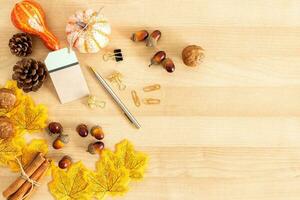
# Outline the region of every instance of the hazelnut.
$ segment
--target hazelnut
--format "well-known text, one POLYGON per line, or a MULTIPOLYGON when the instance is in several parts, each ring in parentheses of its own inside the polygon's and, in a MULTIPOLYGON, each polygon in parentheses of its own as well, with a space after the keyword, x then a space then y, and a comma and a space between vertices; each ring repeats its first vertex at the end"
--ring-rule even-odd
POLYGON ((190 45, 183 49, 182 53, 182 57, 184 64, 191 67, 195 67, 199 65, 200 65, 201 62, 205 55, 204 54, 204 49, 202 47, 195 45, 190 45))
POLYGON ((13 108, 13 107, 15 104, 17 100, 16 96, 13 90, 5 88, 1 88, 0 91, 0 109, 9 109, 13 108))
POLYGON ((14 133, 15 133, 15 129, 13 124, 9 118, 5 117, 0 117, 0 138, 3 139, 8 139, 12 137, 13 137, 14 133))

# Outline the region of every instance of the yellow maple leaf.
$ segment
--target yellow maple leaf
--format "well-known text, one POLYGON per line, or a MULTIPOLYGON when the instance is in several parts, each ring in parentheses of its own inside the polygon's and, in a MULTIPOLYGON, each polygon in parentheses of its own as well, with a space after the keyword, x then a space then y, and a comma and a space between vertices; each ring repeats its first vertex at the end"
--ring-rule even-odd
POLYGON ((52 173, 53 179, 49 186, 50 191, 57 200, 81 200, 90 199, 94 197, 99 200, 103 200, 109 195, 113 196, 125 194, 128 190, 128 184, 131 179, 136 180, 143 178, 148 162, 148 158, 144 153, 135 151, 133 145, 128 140, 124 140, 115 146, 117 151, 113 152, 107 149, 102 152, 101 157, 96 164, 96 171, 90 171, 83 166, 81 162, 74 164, 66 171, 60 169, 56 166, 53 166, 52 173))
POLYGON ((115 153, 112 153, 106 150, 103 152, 102 156, 108 156, 113 162, 116 168, 117 168, 124 166, 128 171, 129 169, 129 177, 134 180, 139 180, 143 178, 144 176, 145 171, 148 165, 148 157, 145 153, 135 151, 133 144, 131 143, 127 140, 122 141, 116 145, 116 149, 115 153))
POLYGON ((14 81, 7 81, 5 88, 7 88, 13 90, 16 95, 17 100, 13 108, 9 109, 10 110, 0 109, 0 116, 4 115, 12 120, 14 124, 17 128, 16 131, 15 136, 19 136, 26 132, 32 133, 41 130, 46 126, 47 114, 47 110, 45 106, 43 105, 35 105, 35 104, 31 97, 24 94, 22 90, 17 87, 17 83, 14 81))
POLYGON ((55 199, 60 200, 89 200, 91 199, 93 194, 91 189, 89 180, 88 176, 90 172, 82 163, 83 162, 78 162, 74 164, 72 164, 72 166, 66 171, 65 171, 53 165, 52 168, 52 177, 53 177, 52 181, 48 184, 49 188, 50 191, 55 198, 55 199))
POLYGON ((9 162, 14 161, 16 158, 16 156, 22 155, 21 146, 20 144, 23 143, 23 138, 13 138, 15 139, 7 140, 0 139, 0 166, 5 166, 9 165, 9 162))
POLYGON ((20 133, 21 132, 26 131, 30 133, 33 133, 41 130, 46 127, 47 113, 47 108, 43 105, 35 105, 31 97, 27 96, 25 96, 23 101, 21 105, 18 107, 17 111, 13 113, 10 118, 17 127, 20 133))
MULTIPOLYGON (((23 141, 21 153, 22 151, 22 153, 18 158, 23 166, 25 166, 31 162, 37 154, 39 152, 46 154, 48 153, 48 145, 46 140, 38 139, 32 139, 29 144, 26 145, 23 141)), ((20 169, 19 165, 16 160, 9 162, 9 166, 12 171, 16 172, 20 171, 20 169)))
POLYGON ((90 177, 90 183, 91 181, 94 196, 99 200, 103 200, 107 195, 113 195, 111 196, 121 195, 125 194, 128 190, 129 177, 129 173, 127 169, 125 169, 125 167, 116 168, 113 163, 110 159, 109 157, 101 156, 101 158, 96 164, 96 172, 91 172, 90 177))

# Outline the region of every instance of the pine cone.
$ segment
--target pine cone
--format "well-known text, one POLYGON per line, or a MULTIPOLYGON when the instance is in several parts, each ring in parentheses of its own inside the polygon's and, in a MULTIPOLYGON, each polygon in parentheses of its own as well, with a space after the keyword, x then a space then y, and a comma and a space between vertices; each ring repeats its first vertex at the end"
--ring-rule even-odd
POLYGON ((25 57, 31 54, 32 52, 32 40, 29 34, 25 33, 18 33, 14 35, 13 36, 9 41, 9 46, 11 53, 17 56, 21 57, 25 57))
POLYGON ((13 68, 14 73, 12 76, 13 80, 17 80, 17 86, 25 92, 37 91, 43 84, 48 75, 45 64, 39 61, 29 58, 24 58, 16 63, 16 64, 13 68))

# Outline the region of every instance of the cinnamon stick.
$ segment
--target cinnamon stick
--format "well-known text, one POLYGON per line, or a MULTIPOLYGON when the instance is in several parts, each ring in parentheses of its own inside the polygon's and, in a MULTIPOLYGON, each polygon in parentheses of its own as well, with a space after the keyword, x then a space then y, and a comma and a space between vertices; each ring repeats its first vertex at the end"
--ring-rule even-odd
MULTIPOLYGON (((48 169, 51 163, 50 159, 49 161, 49 165, 48 167, 41 175, 36 181, 37 182, 40 184, 42 179, 45 177, 48 171, 48 169)), ((23 197, 25 196, 27 197, 23 200, 25 200, 29 199, 32 195, 37 189, 37 188, 35 185, 34 187, 30 194, 27 194, 30 192, 30 188, 23 197)))
MULTIPOLYGON (((24 195, 31 190, 32 184, 30 182, 26 181, 13 195, 9 196, 8 200, 22 200, 24 195)), ((40 177, 45 174, 50 164, 50 162, 47 158, 42 164, 30 177, 31 180, 37 181, 40 177)))
MULTIPOLYGON (((25 170, 24 170, 27 175, 30 176, 38 169, 45 160, 44 155, 41 153, 37 153, 37 154, 35 157, 26 168, 25 170)), ((24 178, 20 177, 18 177, 7 189, 3 191, 3 195, 6 199, 7 198, 14 193, 24 184, 26 180, 24 178)))

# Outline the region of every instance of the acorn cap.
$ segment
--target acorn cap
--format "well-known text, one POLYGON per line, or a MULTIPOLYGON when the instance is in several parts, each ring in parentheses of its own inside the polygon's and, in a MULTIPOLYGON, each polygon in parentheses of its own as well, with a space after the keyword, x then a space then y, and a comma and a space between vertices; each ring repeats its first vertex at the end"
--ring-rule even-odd
POLYGON ((69 135, 63 134, 62 134, 57 137, 65 144, 69 143, 69 135))

